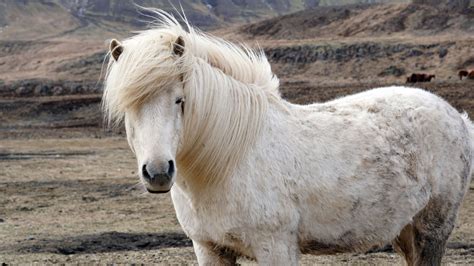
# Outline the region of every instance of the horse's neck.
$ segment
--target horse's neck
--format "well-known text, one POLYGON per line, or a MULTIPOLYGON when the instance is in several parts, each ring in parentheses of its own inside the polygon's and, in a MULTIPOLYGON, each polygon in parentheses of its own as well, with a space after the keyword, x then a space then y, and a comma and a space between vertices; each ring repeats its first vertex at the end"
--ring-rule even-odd
POLYGON ((267 181, 262 181, 263 176, 261 171, 265 171, 263 175, 267 175, 276 176, 272 171, 279 171, 278 168, 268 168, 262 169, 260 164, 271 165, 275 163, 282 167, 286 164, 292 164, 295 162, 286 160, 282 161, 277 161, 276 157, 284 151, 285 156, 291 158, 295 156, 294 151, 302 148, 297 146, 303 141, 295 133, 299 132, 295 129, 300 122, 293 111, 288 109, 294 106, 283 101, 283 104, 279 103, 270 103, 262 123, 262 131, 246 155, 230 175, 222 179, 220 183, 209 186, 201 186, 195 184, 192 177, 186 177, 182 176, 177 182, 180 191, 185 194, 187 198, 194 208, 206 207, 210 204, 214 204, 218 201, 225 205, 228 201, 229 205, 238 198, 237 194, 241 195, 250 192, 249 186, 257 186, 267 181), (289 108, 284 108, 286 104, 289 108))

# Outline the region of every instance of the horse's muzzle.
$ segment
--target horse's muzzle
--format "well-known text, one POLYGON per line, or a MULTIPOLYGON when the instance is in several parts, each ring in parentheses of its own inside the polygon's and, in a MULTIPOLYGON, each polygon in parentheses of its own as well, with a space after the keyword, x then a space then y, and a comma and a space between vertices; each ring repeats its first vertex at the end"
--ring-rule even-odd
POLYGON ((144 164, 142 167, 141 172, 147 191, 151 193, 165 193, 169 192, 173 183, 173 177, 175 173, 175 169, 174 162, 169 160, 166 167, 162 167, 161 171, 157 171, 149 165, 144 164))

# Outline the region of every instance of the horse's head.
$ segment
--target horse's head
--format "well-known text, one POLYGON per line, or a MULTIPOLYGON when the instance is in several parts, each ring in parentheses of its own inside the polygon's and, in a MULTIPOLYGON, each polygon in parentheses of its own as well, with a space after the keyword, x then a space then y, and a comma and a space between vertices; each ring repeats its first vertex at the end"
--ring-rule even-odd
POLYGON ((128 142, 137 159, 139 176, 149 192, 156 193, 164 193, 170 190, 174 182, 177 171, 176 156, 183 126, 184 98, 182 63, 182 59, 184 52, 184 43, 183 38, 163 31, 158 38, 150 38, 145 35, 124 41, 123 44, 115 40, 110 43, 110 51, 111 59, 106 80, 106 88, 104 96, 104 104, 111 120, 124 118, 128 142))
POLYGON ((160 10, 152 10, 157 16, 156 26, 127 39, 121 43, 115 40, 110 43, 110 59, 107 71, 103 101, 103 107, 109 121, 116 123, 124 121, 130 146, 137 158, 140 177, 150 192, 167 192, 176 180, 177 167, 179 167, 179 183, 184 180, 187 186, 197 190, 219 184, 241 163, 259 136, 269 99, 279 99, 278 80, 273 74, 269 62, 261 51, 254 51, 197 31, 190 26, 185 30, 174 17, 160 10))

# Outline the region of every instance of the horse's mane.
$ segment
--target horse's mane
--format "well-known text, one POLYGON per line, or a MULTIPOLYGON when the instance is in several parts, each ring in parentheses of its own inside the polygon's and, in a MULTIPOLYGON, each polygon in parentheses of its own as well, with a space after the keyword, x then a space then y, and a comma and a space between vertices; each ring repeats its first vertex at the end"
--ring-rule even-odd
POLYGON ((124 49, 117 62, 111 59, 107 71, 103 102, 103 107, 109 122, 118 123, 123 119, 125 113, 136 110, 148 100, 157 95, 162 90, 183 79, 186 101, 184 117, 183 138, 177 160, 180 171, 190 175, 201 185, 217 182, 229 174, 239 163, 253 144, 259 132, 268 101, 279 97, 278 89, 279 81, 273 74, 269 63, 262 50, 255 51, 243 45, 236 45, 216 37, 205 34, 195 29, 186 21, 187 32, 174 17, 164 11, 152 9, 156 19, 151 29, 141 32, 123 42, 124 49), (184 53, 179 57, 172 54, 172 45, 179 36, 184 40, 184 53))
POLYGON ((187 31, 170 13, 157 9, 147 9, 149 13, 154 14, 154 19, 149 30, 137 32, 138 34, 123 41, 124 51, 121 55, 119 65, 110 58, 106 73, 103 106, 108 122, 117 123, 122 121, 125 111, 129 109, 136 109, 153 96, 159 93, 160 88, 164 88, 176 78, 189 71, 192 57, 200 58, 214 67, 236 80, 246 84, 254 84, 269 94, 278 95, 279 80, 273 74, 269 63, 263 51, 252 49, 243 44, 237 45, 214 36, 204 33, 192 27, 184 17, 184 22, 187 26, 187 31), (185 47, 185 53, 183 57, 177 60, 171 55, 172 43, 180 36, 184 39, 185 47))

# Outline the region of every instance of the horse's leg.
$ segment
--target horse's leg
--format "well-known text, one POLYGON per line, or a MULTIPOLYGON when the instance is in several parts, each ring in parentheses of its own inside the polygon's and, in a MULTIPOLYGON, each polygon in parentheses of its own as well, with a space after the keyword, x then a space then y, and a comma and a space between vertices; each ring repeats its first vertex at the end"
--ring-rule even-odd
POLYGON ((454 227, 460 200, 455 204, 448 199, 436 198, 432 198, 424 209, 414 217, 413 230, 415 257, 415 265, 440 265, 443 256, 445 252, 446 245, 448 238, 454 227))
POLYGON ((194 249, 199 265, 207 265, 211 266, 218 265, 236 265, 236 258, 233 254, 227 253, 222 249, 215 246, 209 243, 204 243, 196 241, 193 241, 193 245, 194 249))
POLYGON ((414 246, 414 230, 412 225, 408 223, 402 230, 399 235, 392 243, 393 246, 396 252, 404 256, 405 259, 408 265, 409 266, 415 265, 414 264, 415 253, 414 246))
POLYGON ((297 241, 296 236, 289 236, 287 237, 285 233, 283 236, 279 235, 272 235, 265 237, 258 237, 253 241, 252 246, 253 251, 257 261, 259 265, 275 265, 277 266, 282 265, 289 266, 294 265, 298 265, 299 251, 299 247, 297 241))

